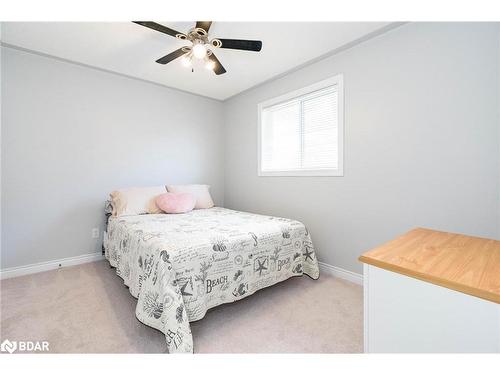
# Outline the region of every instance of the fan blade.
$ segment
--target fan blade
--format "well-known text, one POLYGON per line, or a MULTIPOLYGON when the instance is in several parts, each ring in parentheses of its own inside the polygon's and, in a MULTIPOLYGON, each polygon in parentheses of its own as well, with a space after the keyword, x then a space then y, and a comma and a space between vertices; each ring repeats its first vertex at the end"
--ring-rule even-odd
POLYGON ((208 32, 212 23, 211 21, 197 21, 196 24, 196 28, 200 28, 205 30, 208 34, 208 32))
POLYGON ((213 70, 216 75, 220 75, 226 73, 226 71, 225 69, 217 58, 213 52, 209 57, 209 59, 215 63, 214 69, 213 70))
POLYGON ((262 42, 260 41, 249 40, 227 39, 223 39, 217 38, 221 43, 221 44, 220 48, 235 49, 239 50, 256 51, 260 51, 262 47, 262 42))
POLYGON ((178 35, 182 35, 186 35, 182 33, 157 23, 149 21, 132 21, 132 22, 137 24, 166 34, 175 37, 178 35))
POLYGON ((179 57, 187 53, 187 52, 182 49, 185 47, 181 48, 180 48, 164 56, 157 60, 156 61, 157 63, 162 64, 166 64, 179 57))

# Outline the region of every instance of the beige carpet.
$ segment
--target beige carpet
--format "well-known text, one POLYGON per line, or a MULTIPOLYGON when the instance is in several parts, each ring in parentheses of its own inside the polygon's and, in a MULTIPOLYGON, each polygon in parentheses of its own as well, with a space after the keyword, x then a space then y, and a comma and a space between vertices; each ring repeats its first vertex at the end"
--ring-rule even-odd
MULTIPOLYGON (((1 281, 1 313, 0 340, 49 340, 51 352, 72 353, 166 353, 163 333, 139 323, 134 314, 136 302, 115 272, 105 261, 102 261, 1 281)), ((245 299, 210 310, 204 319, 191 324, 194 342, 195 353, 357 353, 362 351, 362 287, 323 274, 318 281, 314 281, 307 277, 296 277, 261 291, 245 299)))

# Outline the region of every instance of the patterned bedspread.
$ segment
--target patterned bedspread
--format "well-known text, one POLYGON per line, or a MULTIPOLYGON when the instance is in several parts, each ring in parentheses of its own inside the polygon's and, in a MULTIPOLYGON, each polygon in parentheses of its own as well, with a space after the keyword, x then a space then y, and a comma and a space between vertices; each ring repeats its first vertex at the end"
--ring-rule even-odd
POLYGON ((183 352, 193 352, 193 344, 189 322, 201 319, 211 307, 241 299, 261 289, 294 276, 305 274, 316 280, 319 276, 319 268, 309 233, 303 224, 293 220, 241 212, 216 207, 209 209, 195 210, 185 214, 170 215, 166 214, 129 216, 109 219, 107 233, 104 240, 105 254, 111 265, 129 288, 131 294, 138 299, 136 315, 140 321, 163 332, 166 337, 167 346, 170 353, 183 352))

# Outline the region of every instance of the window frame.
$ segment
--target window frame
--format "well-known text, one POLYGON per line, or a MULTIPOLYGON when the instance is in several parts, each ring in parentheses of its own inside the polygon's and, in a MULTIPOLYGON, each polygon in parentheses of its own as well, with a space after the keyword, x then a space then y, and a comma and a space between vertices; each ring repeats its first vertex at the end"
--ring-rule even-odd
POLYGON ((344 175, 344 121, 344 96, 343 75, 339 74, 334 76, 304 87, 265 101, 258 104, 257 108, 258 116, 258 136, 257 148, 258 158, 257 173, 259 177, 285 176, 300 177, 308 176, 341 177, 344 175), (274 171, 262 171, 262 112, 265 108, 273 106, 332 86, 337 86, 338 98, 338 106, 337 110, 338 116, 338 143, 337 147, 338 153, 338 169, 302 169, 274 171))

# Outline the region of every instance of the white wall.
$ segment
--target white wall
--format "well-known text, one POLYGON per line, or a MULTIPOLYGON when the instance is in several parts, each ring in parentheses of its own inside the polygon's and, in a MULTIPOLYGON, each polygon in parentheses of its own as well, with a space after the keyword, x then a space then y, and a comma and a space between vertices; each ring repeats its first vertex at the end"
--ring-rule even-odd
POLYGON ((225 103, 225 207, 294 218, 302 221, 309 227, 320 261, 361 273, 361 265, 356 259, 361 253, 414 227, 420 226, 494 238, 498 236, 499 148, 499 24, 447 23, 413 23, 404 26, 232 98, 225 103), (345 177, 257 177, 257 103, 340 73, 344 74, 345 96, 345 177))
POLYGON ((101 240, 91 239, 91 227, 103 227, 103 203, 111 190, 122 187, 156 185, 171 183, 209 183, 217 205, 223 205, 223 158, 222 103, 216 101, 104 72, 9 48, 2 47, 2 242, 1 267, 6 268, 85 254, 100 251, 101 240))

